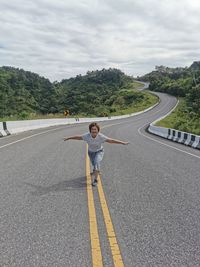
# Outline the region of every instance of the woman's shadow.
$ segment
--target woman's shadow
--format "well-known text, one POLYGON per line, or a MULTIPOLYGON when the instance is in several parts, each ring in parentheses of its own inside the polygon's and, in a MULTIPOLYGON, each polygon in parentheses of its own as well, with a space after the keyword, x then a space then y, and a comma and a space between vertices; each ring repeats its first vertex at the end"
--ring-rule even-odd
POLYGON ((81 190, 87 187, 86 177, 84 175, 83 177, 79 177, 74 179, 62 181, 56 184, 54 184, 50 186, 44 186, 36 185, 29 183, 25 182, 25 184, 34 188, 36 190, 30 193, 33 195, 38 196, 47 194, 51 192, 61 192, 71 190, 81 190))

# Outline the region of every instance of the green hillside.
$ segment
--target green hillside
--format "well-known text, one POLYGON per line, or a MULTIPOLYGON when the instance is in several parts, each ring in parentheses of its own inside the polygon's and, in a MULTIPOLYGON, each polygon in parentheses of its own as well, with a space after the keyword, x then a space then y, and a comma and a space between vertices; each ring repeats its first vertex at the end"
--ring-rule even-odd
POLYGON ((190 67, 180 68, 170 68, 163 66, 158 66, 155 71, 154 71, 139 78, 142 80, 150 82, 149 89, 153 91, 157 91, 171 94, 178 97, 182 97, 179 105, 173 113, 163 120, 159 122, 160 127, 161 126, 172 128, 197 134, 200 134, 200 61, 195 61, 190 67))
POLYGON ((56 93, 54 85, 47 79, 41 77, 37 74, 27 71, 10 67, 1 67, 0 70, 0 117, 17 116, 26 116, 31 113, 39 113, 44 114, 50 112, 52 108, 54 112, 56 108, 56 93))
POLYGON ((132 77, 126 75, 118 69, 105 69, 88 72, 86 75, 78 75, 73 78, 65 79, 60 82, 55 82, 51 83, 49 80, 34 73, 20 69, 9 67, 0 67, 0 116, 1 120, 30 119, 38 118, 63 117, 63 110, 69 110, 71 116, 106 116, 129 113, 146 108, 154 104, 158 99, 147 93, 134 90, 142 85, 138 82, 134 81, 132 77))

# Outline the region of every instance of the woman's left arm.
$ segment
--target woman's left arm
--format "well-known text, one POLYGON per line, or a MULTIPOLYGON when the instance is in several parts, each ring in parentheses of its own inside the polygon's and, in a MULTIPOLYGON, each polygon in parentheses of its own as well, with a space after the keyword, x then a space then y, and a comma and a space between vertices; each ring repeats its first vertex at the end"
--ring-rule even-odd
POLYGON ((129 142, 119 141, 121 140, 113 139, 110 138, 105 141, 108 143, 117 144, 121 144, 125 145, 129 144, 129 142))

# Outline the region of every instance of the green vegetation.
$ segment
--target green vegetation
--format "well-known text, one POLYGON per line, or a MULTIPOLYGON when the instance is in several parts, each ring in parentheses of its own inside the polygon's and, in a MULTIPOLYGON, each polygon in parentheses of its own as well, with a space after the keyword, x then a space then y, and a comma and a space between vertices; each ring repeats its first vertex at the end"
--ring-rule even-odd
POLYGON ((197 135, 200 135, 200 120, 198 115, 197 115, 193 112, 189 112, 188 109, 186 102, 184 98, 180 98, 179 101, 180 101, 178 105, 174 111, 168 116, 161 121, 155 124, 158 126, 160 126, 170 128, 177 129, 181 131, 187 132, 191 132, 197 135))
POLYGON ((9 117, 16 116, 20 119, 26 119, 30 113, 38 113, 45 114, 51 112, 51 111, 56 112, 56 95, 55 88, 49 80, 42 77, 34 73, 10 67, 1 67, 0 70, 0 117, 9 117))
MULTIPOLYGON (((135 100, 130 101, 130 103, 125 104, 124 107, 120 107, 122 108, 115 112, 112 112, 112 116, 119 115, 123 115, 132 113, 141 111, 146 109, 152 106, 158 102, 158 97, 151 94, 147 92, 143 93, 137 91, 133 89, 132 91, 131 89, 131 94, 135 96, 139 95, 140 96, 139 99, 143 101, 137 101, 137 97, 135 102, 135 100)), ((125 98, 126 100, 126 95, 125 98)))
POLYGON ((168 93, 178 97, 182 97, 180 104, 177 108, 176 111, 159 123, 159 125, 170 127, 180 130, 196 134, 200 134, 200 62, 194 62, 190 67, 182 68, 170 68, 162 66, 156 67, 156 71, 154 71, 139 78, 145 81, 149 81, 150 83, 149 90, 156 91, 168 93))
POLYGON ((70 111, 70 116, 77 117, 89 116, 93 117, 98 116, 108 116, 131 113, 137 111, 147 108, 156 102, 157 98, 147 93, 137 91, 135 88, 141 87, 141 83, 137 82, 131 77, 116 69, 106 69, 88 72, 86 75, 79 75, 74 78, 65 79, 60 82, 55 82, 51 83, 49 80, 34 73, 10 67, 0 67, 0 116, 1 120, 9 120, 28 119, 64 117, 63 113, 66 109, 70 111))

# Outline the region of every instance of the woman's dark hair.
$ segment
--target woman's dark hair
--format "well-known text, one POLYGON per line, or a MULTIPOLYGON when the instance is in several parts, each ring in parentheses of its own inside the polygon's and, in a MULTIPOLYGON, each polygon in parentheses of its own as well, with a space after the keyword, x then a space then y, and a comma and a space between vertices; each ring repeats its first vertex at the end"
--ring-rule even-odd
POLYGON ((100 129, 100 126, 95 122, 94 122, 90 124, 89 127, 89 131, 91 132, 92 127, 95 127, 93 126, 97 127, 99 133, 100 129))

